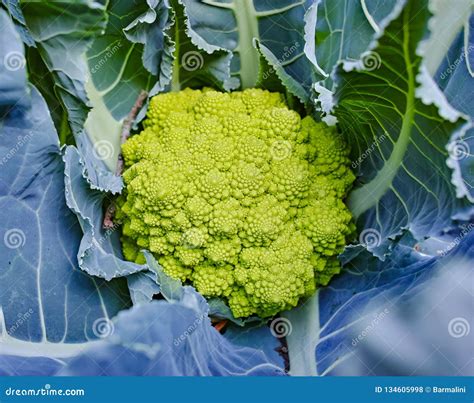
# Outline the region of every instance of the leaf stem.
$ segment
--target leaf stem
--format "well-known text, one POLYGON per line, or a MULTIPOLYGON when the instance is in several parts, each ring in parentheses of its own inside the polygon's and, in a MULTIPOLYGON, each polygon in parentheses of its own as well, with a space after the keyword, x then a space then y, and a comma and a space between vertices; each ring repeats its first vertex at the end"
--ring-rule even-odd
POLYGON ((240 60, 240 75, 242 88, 250 88, 255 87, 258 78, 259 62, 260 57, 258 52, 254 45, 254 38, 259 38, 258 17, 252 0, 234 0, 233 5, 233 9, 237 24, 237 29, 239 33, 239 44, 235 51, 239 52, 240 60))
POLYGON ((289 311, 282 312, 281 316, 287 319, 291 325, 291 331, 286 337, 288 347, 288 351, 290 370, 290 375, 295 376, 317 376, 317 366, 316 347, 318 343, 320 330, 319 307, 319 289, 314 295, 307 300, 300 306, 289 311))

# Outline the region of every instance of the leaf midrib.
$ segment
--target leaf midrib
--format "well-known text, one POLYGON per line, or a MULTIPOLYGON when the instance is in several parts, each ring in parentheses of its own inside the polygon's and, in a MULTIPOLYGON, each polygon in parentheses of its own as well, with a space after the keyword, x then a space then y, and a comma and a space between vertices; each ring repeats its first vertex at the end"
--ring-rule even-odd
POLYGON ((393 148, 391 155, 383 167, 370 182, 354 190, 351 194, 348 200, 348 206, 353 214, 356 218, 377 204, 391 186, 401 164, 409 144, 414 121, 415 109, 415 80, 414 67, 411 60, 409 47, 410 43, 409 20, 408 22, 409 12, 405 9, 403 13, 403 48, 404 60, 406 65, 408 78, 407 83, 408 83, 406 95, 406 106, 399 137, 393 148))
POLYGON ((172 72, 171 91, 176 92, 180 91, 181 87, 180 78, 180 62, 179 58, 180 50, 180 30, 181 28, 179 24, 179 17, 175 11, 174 18, 174 25, 175 23, 174 30, 175 30, 174 35, 174 45, 175 47, 173 53, 173 67, 172 72))
POLYGON ((240 57, 240 75, 242 88, 250 88, 255 87, 258 78, 259 62, 259 55, 257 50, 253 44, 254 38, 259 39, 258 16, 252 0, 233 0, 232 5, 232 9, 236 18, 237 28, 239 35, 239 43, 237 47, 234 51, 238 52, 240 57))

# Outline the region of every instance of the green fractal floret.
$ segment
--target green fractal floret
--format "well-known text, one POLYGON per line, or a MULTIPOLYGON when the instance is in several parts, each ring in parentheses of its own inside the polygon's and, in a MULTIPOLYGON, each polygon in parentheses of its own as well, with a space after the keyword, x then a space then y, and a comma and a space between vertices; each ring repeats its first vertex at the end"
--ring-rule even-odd
POLYGON ((224 298, 235 317, 261 316, 268 317, 296 306, 302 299, 311 296, 319 286, 325 286, 340 269, 337 257, 353 230, 350 213, 342 201, 355 178, 349 168, 348 149, 336 130, 307 117, 303 118, 287 107, 280 94, 257 89, 231 93, 222 93, 207 89, 201 90, 187 89, 176 93, 161 94, 151 100, 143 132, 129 139, 122 147, 126 168, 124 175, 126 189, 120 200, 118 215, 123 222, 122 246, 125 259, 143 263, 142 249, 150 250, 170 277, 193 284, 203 296, 224 298))

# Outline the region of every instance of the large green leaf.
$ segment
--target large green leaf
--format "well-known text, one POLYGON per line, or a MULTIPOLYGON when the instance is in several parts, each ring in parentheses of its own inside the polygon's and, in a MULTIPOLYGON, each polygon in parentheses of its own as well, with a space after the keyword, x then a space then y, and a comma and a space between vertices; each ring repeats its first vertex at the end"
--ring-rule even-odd
POLYGON ((335 118, 329 114, 334 105, 333 94, 335 87, 333 79, 333 73, 339 63, 344 60, 361 60, 368 65, 379 63, 377 59, 373 59, 370 53, 366 52, 373 38, 383 32, 385 28, 398 14, 400 7, 404 4, 404 0, 363 0, 359 1, 345 0, 316 0, 305 14, 305 54, 311 63, 314 77, 313 86, 316 109, 322 111, 325 115, 324 120, 329 124, 334 124, 335 118))
POLYGON ((136 0, 126 2, 114 0, 109 2, 107 9, 109 19, 105 33, 96 39, 87 53, 88 64, 92 82, 103 101, 115 119, 119 120, 127 116, 141 91, 150 91, 156 84, 161 89, 169 82, 171 61, 169 55, 169 42, 165 33, 169 23, 169 7, 165 1, 158 1, 150 0, 146 2, 136 0))
POLYGON ((348 203, 362 233, 359 241, 380 256, 386 251, 390 240, 401 233, 402 228, 409 230, 416 239, 437 235, 451 224, 451 218, 463 205, 463 200, 458 200, 450 181, 451 172, 446 163, 448 153, 445 147, 453 133, 460 130, 466 122, 459 113, 452 108, 421 64, 421 57, 417 50, 418 44, 424 36, 427 22, 430 16, 426 1, 409 1, 398 18, 391 23, 377 43, 373 43, 369 51, 378 64, 369 66, 362 61, 345 63, 338 67, 336 78, 338 85, 335 93, 338 103, 335 113, 339 121, 340 127, 352 146, 353 167, 359 177, 355 188, 349 198, 348 203))
POLYGON ((94 37, 99 34, 105 29, 106 21, 105 6, 99 1, 78 0, 74 2, 66 1, 45 1, 41 2, 30 0, 21 1, 21 7, 28 30, 36 44, 41 61, 31 58, 32 62, 29 66, 33 82, 37 84, 46 98, 54 112, 56 128, 62 132, 66 129, 60 125, 68 124, 75 135, 81 131, 89 109, 87 96, 84 86, 87 76, 87 67, 83 55, 90 45, 94 37), (63 114, 68 117, 66 122, 62 121, 63 114), (60 107, 64 113, 59 112, 60 107))
POLYGON ((366 50, 375 34, 382 31, 390 20, 396 15, 393 11, 395 7, 400 8, 401 0, 387 0, 383 1, 363 0, 359 1, 345 0, 316 0, 306 14, 305 51, 309 59, 312 63, 320 81, 330 78, 331 72, 341 60, 358 60, 366 50))
POLYGON ((185 87, 195 87, 212 86, 221 90, 231 90, 237 88, 239 83, 236 78, 231 77, 231 67, 232 53, 219 45, 209 43, 198 34, 193 28, 191 24, 191 18, 194 18, 194 14, 184 7, 184 1, 180 0, 172 0, 172 4, 174 13, 174 23, 172 29, 173 51, 174 62, 172 76, 173 77, 171 90, 177 91, 185 87))
MULTIPOLYGON (((116 169, 121 140, 120 135, 123 120, 129 113, 142 90, 153 94, 164 89, 171 79, 172 59, 171 55, 172 47, 166 31, 170 22, 169 6, 166 1, 150 0, 146 2, 138 1, 126 2, 112 1, 108 3, 109 20, 105 33, 95 40, 87 54, 89 79, 86 85, 87 94, 93 106, 85 123, 86 134, 82 136, 83 143, 88 142, 87 135, 92 141, 94 147, 83 147, 79 150, 83 155, 86 149, 91 149, 97 161, 93 163, 95 171, 103 177, 110 176, 116 169)), ((90 158, 85 158, 85 164, 92 162, 90 158)), ((101 188, 106 188, 107 184, 101 184, 101 188)))

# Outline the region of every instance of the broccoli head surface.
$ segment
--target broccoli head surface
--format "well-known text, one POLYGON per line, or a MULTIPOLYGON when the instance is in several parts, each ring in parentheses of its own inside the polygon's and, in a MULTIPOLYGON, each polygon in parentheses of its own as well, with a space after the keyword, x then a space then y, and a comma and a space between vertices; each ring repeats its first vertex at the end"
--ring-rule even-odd
POLYGON ((193 284, 204 297, 218 297, 226 301, 235 317, 259 316, 265 318, 296 306, 301 299, 312 295, 318 286, 325 286, 340 269, 337 257, 354 229, 350 213, 342 201, 355 178, 349 167, 348 149, 336 130, 314 120, 308 116, 302 119, 298 113, 287 107, 281 94, 255 89, 226 93, 206 89, 196 90, 187 89, 179 92, 161 94, 151 99, 143 131, 127 140, 122 148, 126 169, 124 173, 125 190, 118 203, 117 218, 123 222, 122 244, 125 258, 138 263, 145 262, 140 250, 146 249, 152 252, 169 276, 193 284))

